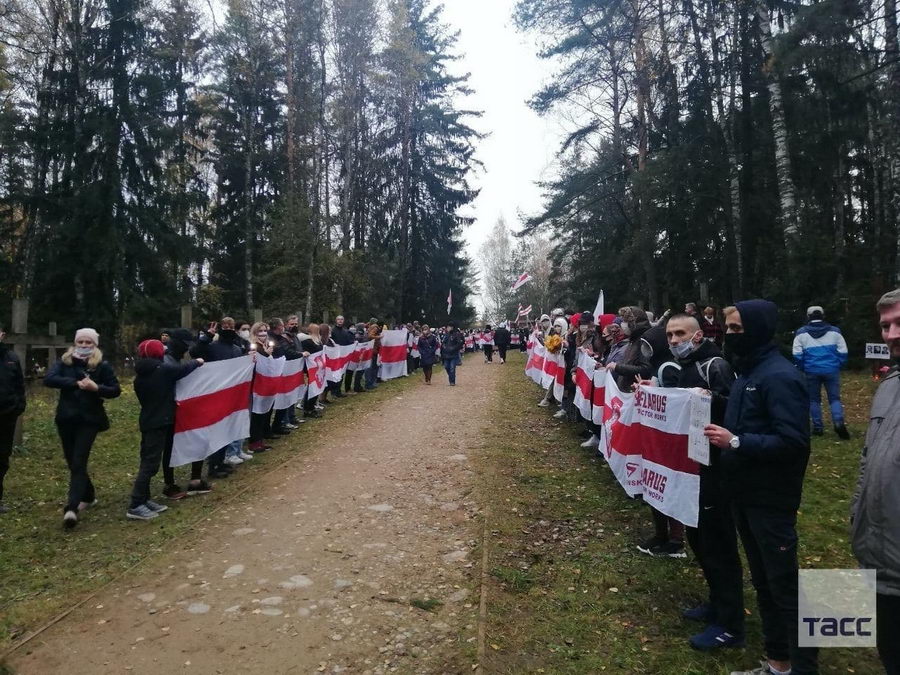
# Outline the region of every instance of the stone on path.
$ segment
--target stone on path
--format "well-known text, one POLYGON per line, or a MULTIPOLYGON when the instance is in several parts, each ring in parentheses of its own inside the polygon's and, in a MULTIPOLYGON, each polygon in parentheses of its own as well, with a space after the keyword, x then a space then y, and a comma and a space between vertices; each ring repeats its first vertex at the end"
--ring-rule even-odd
POLYGON ((209 612, 210 606, 204 603, 196 602, 197 603, 192 603, 187 607, 187 611, 192 614, 205 614, 209 612))
POLYGON ((222 578, 228 578, 233 577, 239 575, 243 573, 245 568, 243 564, 237 564, 233 565, 227 569, 222 578))
POLYGON ((290 577, 290 579, 279 584, 280 587, 288 589, 305 588, 313 585, 313 581, 308 577, 304 575, 297 575, 290 577))
POLYGON ((378 505, 369 506, 368 509, 378 512, 389 512, 394 510, 394 507, 388 504, 376 504, 378 505))

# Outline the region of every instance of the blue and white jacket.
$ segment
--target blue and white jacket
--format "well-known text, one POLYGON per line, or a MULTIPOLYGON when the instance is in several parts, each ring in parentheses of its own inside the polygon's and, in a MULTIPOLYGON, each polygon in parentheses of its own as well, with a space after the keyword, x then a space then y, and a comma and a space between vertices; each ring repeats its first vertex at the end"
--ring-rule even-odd
POLYGON ((832 374, 838 372, 848 359, 848 348, 840 329, 822 320, 814 320, 796 331, 793 343, 793 356, 800 370, 810 374, 832 374))

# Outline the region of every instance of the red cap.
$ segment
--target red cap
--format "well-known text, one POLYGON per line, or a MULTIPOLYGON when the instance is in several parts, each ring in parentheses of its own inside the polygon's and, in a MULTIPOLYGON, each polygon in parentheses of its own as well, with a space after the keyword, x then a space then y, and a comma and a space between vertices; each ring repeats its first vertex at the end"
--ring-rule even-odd
POLYGON ((613 323, 616 317, 616 314, 601 314, 599 321, 599 325, 603 328, 613 323))
POLYGON ((146 358, 163 359, 165 352, 165 346, 161 341, 154 339, 149 339, 140 343, 138 347, 138 355, 142 358, 146 358))

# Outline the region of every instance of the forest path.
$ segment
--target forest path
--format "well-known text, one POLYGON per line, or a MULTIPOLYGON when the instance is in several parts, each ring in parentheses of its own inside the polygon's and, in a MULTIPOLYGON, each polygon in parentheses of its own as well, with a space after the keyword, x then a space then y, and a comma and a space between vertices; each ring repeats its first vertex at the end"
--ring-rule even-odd
POLYGON ((18 651, 9 662, 18 674, 68 673, 298 673, 471 672, 475 660, 478 623, 478 562, 472 552, 482 534, 475 521, 479 508, 474 497, 475 476, 466 453, 478 445, 501 369, 518 366, 485 365, 476 353, 458 372, 458 386, 449 388, 444 371, 436 372, 432 386, 425 386, 421 373, 411 375, 419 380, 389 400, 365 410, 353 423, 328 430, 325 444, 305 451, 284 467, 265 476, 257 486, 128 577, 110 585, 89 602, 18 651))

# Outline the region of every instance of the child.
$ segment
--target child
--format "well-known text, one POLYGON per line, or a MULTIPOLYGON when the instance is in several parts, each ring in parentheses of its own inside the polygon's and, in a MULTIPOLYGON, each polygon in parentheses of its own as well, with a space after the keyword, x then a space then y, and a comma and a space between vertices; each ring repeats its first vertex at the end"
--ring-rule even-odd
POLYGON ((172 443, 174 433, 175 401, 175 383, 203 364, 203 359, 196 359, 183 364, 164 363, 165 347, 160 340, 145 340, 138 347, 139 360, 135 364, 134 390, 141 405, 140 422, 141 440, 140 465, 133 489, 130 506, 125 514, 129 520, 150 520, 169 508, 150 500, 150 481, 159 469, 166 445, 172 443))

